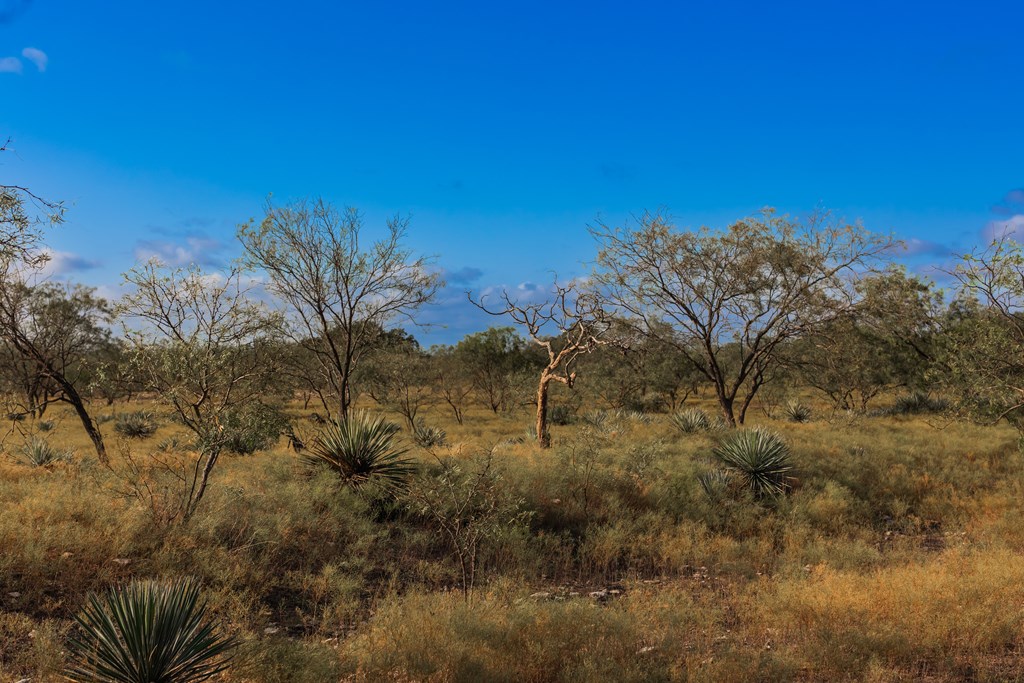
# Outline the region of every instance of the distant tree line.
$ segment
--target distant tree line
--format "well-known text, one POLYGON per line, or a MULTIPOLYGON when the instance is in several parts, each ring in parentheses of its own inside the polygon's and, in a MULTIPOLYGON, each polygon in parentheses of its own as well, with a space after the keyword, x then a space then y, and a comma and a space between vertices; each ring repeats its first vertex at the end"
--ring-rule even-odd
POLYGON ((191 471, 192 511, 227 440, 225 427, 251 406, 298 398, 328 421, 346 416, 361 397, 398 413, 415 430, 427 405, 444 405, 460 424, 474 406, 498 414, 531 405, 538 444, 548 446, 552 400, 573 410, 582 404, 643 411, 675 411, 693 395, 713 396, 727 425, 743 424, 755 405, 768 411, 781 391, 797 389, 817 392, 837 410, 865 411, 878 397, 895 390, 945 393, 960 412, 978 419, 1024 421, 1024 249, 1009 235, 960 259, 948 273, 955 286, 944 292, 898 265, 899 242, 823 213, 799 221, 768 210, 723 229, 681 230, 668 216, 648 213, 625 225, 592 227, 598 253, 588 278, 554 283, 543 300, 518 301, 507 291, 490 301, 469 294, 472 301, 502 322, 450 345, 422 348, 411 334, 419 313, 445 285, 432 259, 405 247, 408 220, 395 217, 377 239, 368 239, 361 214, 319 200, 266 206, 265 217, 238 229, 244 259, 223 269, 173 268, 152 260, 124 274, 128 292, 120 302, 106 302, 92 288, 47 280, 44 230, 62 219, 63 209, 18 186, 0 186, 0 384, 11 423, 41 418, 54 402, 70 403, 104 462, 108 454, 90 405, 149 393, 164 401, 196 438, 198 459, 191 471))

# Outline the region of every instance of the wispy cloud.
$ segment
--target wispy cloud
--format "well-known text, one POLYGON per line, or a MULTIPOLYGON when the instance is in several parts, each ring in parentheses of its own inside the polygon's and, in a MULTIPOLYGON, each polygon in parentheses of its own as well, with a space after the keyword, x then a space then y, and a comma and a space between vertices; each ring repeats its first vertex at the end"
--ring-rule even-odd
POLYGON ((21 60, 14 56, 8 57, 0 58, 0 73, 12 73, 21 74, 23 71, 23 66, 21 60))
POLYGON ((48 62, 48 58, 47 54, 38 48, 30 47, 25 47, 22 52, 22 56, 34 64, 37 68, 39 72, 45 72, 48 62))
POLYGON ((946 245, 931 241, 917 238, 910 238, 903 241, 905 248, 903 252, 903 256, 948 256, 953 250, 946 245))
POLYGON ((988 225, 982 230, 982 237, 987 243, 994 239, 1004 237, 1011 237, 1018 239, 1024 236, 1024 214, 1017 213, 1004 220, 1000 220, 990 221, 988 225))
POLYGON ((71 273, 94 269, 103 265, 100 261, 89 259, 78 254, 70 252, 52 250, 48 249, 46 252, 49 259, 43 269, 45 274, 52 276, 59 276, 71 273))
POLYGON ((218 253, 223 249, 223 244, 217 240, 208 237, 192 236, 185 238, 184 242, 175 242, 160 240, 144 240, 139 242, 134 250, 134 255, 137 260, 144 261, 155 259, 166 265, 174 267, 181 267, 193 264, 205 266, 219 266, 223 262, 218 253))

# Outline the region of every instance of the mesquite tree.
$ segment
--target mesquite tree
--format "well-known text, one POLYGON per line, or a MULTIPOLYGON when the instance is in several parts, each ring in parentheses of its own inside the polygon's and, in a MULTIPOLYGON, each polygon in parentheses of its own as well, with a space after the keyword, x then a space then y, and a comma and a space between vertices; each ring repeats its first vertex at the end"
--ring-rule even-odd
POLYGON ((550 447, 550 435, 547 422, 547 413, 550 383, 555 380, 573 389, 577 376, 575 365, 580 356, 591 352, 604 342, 604 337, 611 327, 612 321, 605 311, 601 299, 596 292, 586 289, 574 281, 562 286, 556 280, 547 299, 538 303, 524 303, 512 299, 506 289, 500 294, 501 308, 492 310, 482 301, 471 301, 487 313, 498 316, 507 316, 526 330, 531 340, 545 352, 547 362, 541 369, 536 397, 536 433, 538 444, 543 448, 550 447))
POLYGON ((125 334, 134 349, 133 359, 145 387, 170 406, 181 423, 195 435, 195 455, 191 463, 165 461, 166 468, 179 482, 180 500, 172 517, 190 518, 201 501, 225 443, 224 419, 232 409, 257 401, 266 391, 275 371, 277 359, 271 337, 279 321, 251 296, 251 289, 239 267, 222 274, 204 274, 195 265, 185 269, 170 269, 153 260, 125 273, 125 282, 134 289, 122 299, 118 307, 125 323, 125 334))
POLYGON ((738 221, 722 232, 704 228, 693 231, 678 230, 664 215, 646 213, 635 226, 611 227, 602 224, 591 230, 600 247, 594 279, 602 285, 612 307, 631 322, 638 331, 671 344, 713 385, 724 418, 731 425, 742 424, 754 396, 780 364, 780 355, 788 343, 846 314, 860 298, 855 282, 895 245, 891 237, 873 234, 858 224, 842 224, 826 214, 817 214, 799 223, 768 209, 759 216, 738 221))
MULTIPOLYGON (((0 185, 0 342, 32 373, 53 388, 58 398, 72 405, 102 462, 106 460, 106 451, 102 435, 91 415, 82 394, 81 377, 76 373, 81 364, 68 361, 86 346, 78 343, 83 335, 91 337, 101 333, 99 323, 106 313, 104 303, 90 295, 78 296, 68 291, 65 298, 60 289, 45 285, 44 268, 49 259, 49 252, 42 243, 44 226, 62 223, 64 214, 64 205, 42 198, 27 188, 16 185, 0 185)), ((8 149, 6 143, 0 146, 0 153, 8 149)))
POLYGON ((413 254, 402 245, 409 221, 397 217, 388 222, 385 236, 373 243, 363 244, 363 219, 355 209, 339 211, 322 199, 283 207, 267 206, 266 217, 259 223, 241 226, 238 236, 245 250, 247 263, 268 276, 266 287, 288 310, 283 329, 287 337, 305 352, 298 356, 307 361, 293 370, 307 389, 317 395, 329 416, 334 405, 344 418, 353 403, 353 377, 362 358, 396 322, 412 322, 412 314, 432 299, 443 283, 438 274, 431 271, 431 259, 413 254))

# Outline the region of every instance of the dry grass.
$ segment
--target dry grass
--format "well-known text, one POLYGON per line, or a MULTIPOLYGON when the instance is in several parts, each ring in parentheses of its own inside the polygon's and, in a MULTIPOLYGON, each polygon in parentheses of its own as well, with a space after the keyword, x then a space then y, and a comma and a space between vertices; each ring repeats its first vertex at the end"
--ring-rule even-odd
MULTIPOLYGON (((71 462, 37 469, 0 455, 0 680, 57 680, 70 620, 87 593, 135 578, 196 574, 204 582, 216 613, 245 644, 230 681, 424 680, 443 681, 849 680, 890 681, 1024 680, 1021 635, 1024 631, 1023 460, 1012 430, 914 418, 817 419, 805 424, 751 418, 780 432, 792 446, 797 482, 788 498, 762 504, 741 495, 713 500, 696 481, 709 467, 714 434, 681 435, 662 415, 650 423, 613 416, 602 430, 576 424, 553 427, 554 448, 544 453, 522 439, 531 418, 472 410, 461 427, 438 407, 425 420, 447 430, 450 447, 416 453, 428 469, 436 456, 466 459, 491 446, 503 483, 529 514, 528 525, 489 536, 480 553, 481 586, 471 603, 458 591, 459 571, 450 548, 427 519, 371 493, 349 490, 328 474, 310 475, 284 447, 250 457, 224 457, 199 514, 186 526, 160 524, 140 501, 122 496, 123 484, 92 458, 88 442, 71 416, 53 410, 56 427, 44 436, 77 454, 71 462)), ((164 418, 157 435, 129 445, 142 458, 182 430, 164 418)), ((135 403, 104 410, 111 413, 159 407, 135 403)), ((20 443, 12 436, 3 447, 13 453, 20 443)), ((113 424, 102 427, 113 442, 113 424)))

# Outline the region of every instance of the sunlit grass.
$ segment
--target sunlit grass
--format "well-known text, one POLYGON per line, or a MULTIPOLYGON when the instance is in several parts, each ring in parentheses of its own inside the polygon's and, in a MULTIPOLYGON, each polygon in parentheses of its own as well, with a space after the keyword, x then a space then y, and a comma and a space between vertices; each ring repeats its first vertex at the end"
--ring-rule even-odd
MULTIPOLYGON (((161 526, 96 458, 73 416, 53 407, 48 441, 75 457, 53 468, 30 467, 9 456, 0 462, 0 679, 58 680, 74 615, 88 594, 138 580, 194 575, 206 586, 212 612, 242 644, 228 681, 395 680, 964 680, 1013 680, 1024 619, 1024 524, 1024 462, 1012 429, 943 422, 936 416, 829 418, 827 407, 816 405, 811 423, 793 423, 779 410, 773 421, 752 410, 749 422, 781 433, 792 450, 792 488, 767 506, 740 492, 714 499, 702 489, 698 476, 716 466, 717 433, 681 434, 663 414, 648 422, 612 417, 599 428, 577 423, 552 426, 554 447, 544 452, 521 438, 532 419, 527 408, 507 416, 472 408, 460 426, 439 406, 425 411, 424 420, 447 431, 447 444, 427 451, 402 431, 409 456, 430 465, 436 456, 469 457, 491 447, 503 481, 530 514, 529 527, 497 535, 480 549, 478 598, 468 605, 458 590, 459 572, 448 547, 433 528, 389 499, 340 485, 330 472, 310 473, 284 444, 248 457, 223 457, 208 497, 188 525, 161 526)), ((126 443, 134 455, 147 457, 175 435, 189 448, 182 428, 162 415, 155 436, 126 443)), ((101 409, 110 414, 161 408, 145 401, 101 409)), ((290 413, 309 434, 316 429, 293 404, 290 413)), ((25 439, 13 434, 3 447, 14 454, 25 439)), ((112 445, 118 443, 112 421, 100 426, 112 445)), ((688 402, 716 416, 710 400, 688 402)))

